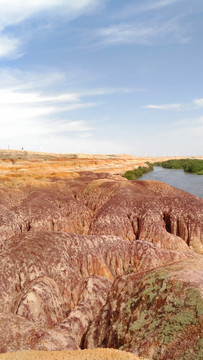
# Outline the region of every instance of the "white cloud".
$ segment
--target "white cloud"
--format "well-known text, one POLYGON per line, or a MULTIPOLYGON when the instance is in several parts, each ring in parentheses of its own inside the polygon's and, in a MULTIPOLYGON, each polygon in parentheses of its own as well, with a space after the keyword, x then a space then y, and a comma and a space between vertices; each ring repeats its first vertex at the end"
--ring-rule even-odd
POLYGON ((119 25, 113 25, 107 28, 102 29, 97 32, 98 37, 102 38, 102 42, 104 42, 107 44, 113 44, 130 43, 143 42, 148 36, 152 36, 152 29, 150 28, 145 28, 135 27, 131 25, 125 24, 121 24, 119 25))
POLYGON ((44 139, 50 137, 55 140, 63 134, 70 132, 80 133, 85 132, 89 133, 92 129, 85 121, 81 120, 73 121, 68 114, 72 111, 94 107, 99 105, 95 102, 84 101, 79 93, 54 91, 55 93, 50 94, 50 83, 57 86, 57 82, 64 80, 63 74, 57 73, 38 74, 36 78, 34 73, 26 73, 18 71, 10 71, 7 69, 0 71, 0 121, 1 149, 4 144, 8 144, 12 147, 20 146, 26 143, 32 148, 39 138, 44 139))
POLYGON ((131 88, 124 88, 126 87, 121 88, 117 87, 118 88, 101 88, 97 89, 87 90, 80 92, 80 96, 82 97, 91 96, 108 95, 120 93, 129 94, 127 93, 140 92, 145 91, 145 89, 131 88))
POLYGON ((165 110, 178 110, 182 108, 183 108, 184 105, 177 103, 173 104, 167 104, 157 105, 151 104, 144 106, 143 107, 143 108, 150 109, 165 110))
MULTIPOLYGON (((66 21, 77 17, 85 13, 90 12, 97 8, 102 2, 101 0, 41 0, 1 0, 0 3, 0 58, 5 56, 11 58, 15 55, 15 56, 19 57, 19 51, 22 44, 25 40, 23 41, 24 35, 18 39, 10 35, 9 37, 6 33, 8 27, 10 27, 18 25, 22 22, 32 17, 38 15, 43 14, 43 22, 46 14, 53 17, 57 16, 64 17, 66 21)), ((11 32, 12 28, 8 31, 11 32)))
MULTIPOLYGON (((88 132, 92 130, 92 127, 88 125, 87 124, 86 122, 81 120, 77 121, 68 121, 64 120, 59 123, 58 122, 52 123, 52 127, 53 125, 56 129, 55 135, 56 134, 63 134, 66 132, 83 132, 85 137, 87 133, 88 130, 88 132)), ((88 134, 89 136, 89 133, 88 134)))
POLYGON ((68 118, 68 112, 80 109, 90 108, 96 106, 96 103, 82 103, 82 102, 66 105, 56 102, 53 106, 50 101, 45 105, 41 106, 41 103, 12 104, 0 104, 0 125, 1 141, 5 138, 9 139, 10 138, 16 139, 20 136, 31 138, 37 134, 43 136, 50 133, 55 136, 61 132, 68 131, 89 131, 90 127, 83 121, 73 121, 68 118), (62 120, 60 114, 64 113, 62 120), (64 120, 64 115, 67 120, 64 120))
POLYGON ((145 11, 149 11, 151 10, 163 8, 174 4, 178 2, 182 1, 184 0, 162 0, 158 1, 155 1, 147 3, 144 5, 143 5, 142 9, 140 6, 140 10, 145 11))
POLYGON ((185 118, 178 121, 170 125, 173 129, 173 130, 162 133, 161 133, 157 136, 161 138, 167 139, 166 141, 169 139, 173 141, 178 141, 178 140, 183 142, 183 145, 187 150, 188 151, 192 153, 199 152, 193 150, 196 149, 201 149, 202 152, 202 145, 201 147, 203 135, 203 116, 199 116, 201 117, 189 118, 185 118), (193 148, 195 149, 190 148, 192 144, 193 148))
POLYGON ((52 87, 54 84, 58 83, 63 82, 65 78, 65 74, 61 72, 53 71, 49 71, 45 69, 38 70, 37 72, 31 72, 21 71, 17 69, 4 68, 0 68, 0 87, 7 91, 33 91, 33 90, 52 87), (43 72, 43 77, 42 74, 42 70, 43 72))
POLYGON ((203 107, 203 98, 199 99, 194 100, 194 104, 198 106, 199 107, 203 107))
POLYGON ((185 1, 183 0, 158 0, 156 1, 152 0, 144 1, 131 2, 127 2, 127 6, 120 7, 119 11, 115 12, 111 19, 116 20, 114 23, 106 27, 98 29, 93 33, 89 34, 89 43, 96 47, 108 45, 121 45, 130 44, 153 45, 172 43, 187 43, 190 39, 191 34, 193 30, 190 25, 192 25, 182 20, 186 17, 186 12, 178 12, 177 9, 172 7, 172 11, 169 11, 168 7, 176 3, 185 1), (122 21, 118 24, 118 19, 131 18, 129 21, 122 21), (156 14, 151 10, 159 10, 156 14), (160 10, 165 8, 165 12, 160 10))
MULTIPOLYGON (((0 147, 20 148, 23 146, 27 149, 31 149, 40 150, 37 147, 40 141, 44 144, 52 144, 52 151, 58 146, 63 144, 64 148, 69 151, 67 146, 65 147, 66 142, 73 145, 74 140, 80 139, 81 144, 85 145, 85 139, 91 140, 94 134, 94 128, 92 127, 91 120, 87 121, 82 118, 85 113, 85 109, 93 108, 101 105, 100 97, 121 92, 128 93, 132 89, 122 88, 106 88, 92 89, 74 92, 68 91, 59 91, 66 83, 67 79, 64 75, 56 72, 50 73, 28 73, 16 70, 0 69, 0 132, 1 136, 0 143, 0 147), (95 101, 89 101, 89 97, 95 97, 99 97, 99 102, 95 101), (81 110, 77 117, 72 113, 81 110), (70 134, 72 134, 72 140, 70 141, 70 134)), ((51 151, 51 148, 46 147, 46 151, 51 151)), ((97 121, 94 117, 93 122, 97 121)))
POLYGON ((77 94, 66 93, 58 94, 54 96, 45 96, 41 95, 38 93, 18 92, 11 89, 0 89, 0 105, 3 104, 29 104, 36 103, 55 102, 73 102, 78 100, 78 98, 77 94))
MULTIPOLYGON (((177 129, 173 131, 162 134, 160 134, 161 138, 163 136, 168 137, 173 135, 177 135, 178 136, 182 139, 184 139, 185 144, 189 144, 192 137, 193 138, 197 140, 197 141, 202 139, 203 135, 203 124, 201 123, 195 123, 192 118, 191 120, 191 124, 193 122, 192 126, 188 124, 188 126, 185 125, 181 128, 177 129)), ((190 150, 189 148, 188 150, 190 150)))
POLYGON ((15 57, 18 56, 18 53, 21 46, 21 42, 19 39, 10 37, 8 36, 4 36, 0 34, 0 58, 3 57, 11 57, 14 55, 15 57))
POLYGON ((153 19, 150 21, 137 22, 136 24, 132 23, 125 23, 115 24, 108 27, 95 30, 95 32, 89 35, 89 43, 96 44, 95 46, 118 45, 134 44, 149 45, 156 45, 161 42, 168 43, 174 42, 177 43, 183 43, 189 41, 185 34, 186 30, 181 27, 176 18, 170 19, 172 20, 157 21, 153 19))
POLYGON ((121 18, 123 18, 138 14, 156 10, 164 9, 165 8, 181 1, 184 1, 182 0, 161 0, 157 1, 151 0, 153 1, 142 1, 142 3, 140 4, 135 4, 128 6, 127 6, 120 11, 116 13, 114 17, 121 18))
POLYGON ((171 104, 161 104, 159 105, 155 104, 151 104, 143 106, 141 107, 146 109, 163 110, 194 110, 203 107, 203 98, 201 99, 197 99, 190 103, 186 104, 177 103, 171 104))
POLYGON ((0 29, 2 30, 8 26, 16 25, 30 17, 43 12, 54 13, 58 12, 59 13, 64 14, 64 11, 70 18, 73 16, 75 17, 86 11, 90 11, 97 7, 100 4, 101 0, 54 0, 7 0, 0 0, 0 15, 1 13, 0 22, 0 29))
POLYGON ((192 156, 197 156, 203 155, 202 152, 203 125, 203 117, 189 117, 180 120, 176 122, 170 124, 168 131, 158 132, 156 135, 156 142, 157 143, 153 144, 159 148, 159 153, 164 151, 166 155, 166 153, 172 155, 178 155, 182 156, 185 155, 189 156, 194 155, 192 156))
POLYGON ((203 125, 203 116, 202 116, 198 118, 197 121, 199 123, 203 125))
POLYGON ((79 134, 79 136, 81 139, 85 139, 89 138, 94 134, 90 132, 81 132, 83 133, 79 134))

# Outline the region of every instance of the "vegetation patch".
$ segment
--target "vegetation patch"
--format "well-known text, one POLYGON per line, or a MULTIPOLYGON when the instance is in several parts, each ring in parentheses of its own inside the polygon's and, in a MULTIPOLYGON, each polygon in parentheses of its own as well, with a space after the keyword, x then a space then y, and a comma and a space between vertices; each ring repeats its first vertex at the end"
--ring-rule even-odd
POLYGON ((194 173, 198 175, 203 175, 203 160, 197 159, 171 159, 173 160, 169 160, 161 162, 155 162, 154 165, 156 166, 160 166, 167 169, 184 169, 185 172, 190 173, 194 173))
MULTIPOLYGON (((117 333, 118 345, 126 349, 131 348, 140 342, 151 341, 155 343, 157 355, 162 346, 167 347, 172 342, 176 341, 177 336, 180 340, 189 329, 201 329, 201 320, 203 313, 203 302, 201 294, 199 290, 191 287, 189 288, 185 287, 183 283, 177 281, 175 282, 170 279, 170 272, 168 267, 156 270, 151 273, 146 275, 128 300, 117 325, 116 331, 117 333)), ((187 353, 182 359, 190 360, 194 358, 194 353, 197 354, 197 359, 202 358, 202 342, 197 340, 196 346, 192 345, 191 349, 187 349, 187 353)), ((177 355, 177 360, 179 360, 179 355, 177 355)))
POLYGON ((135 180, 139 178, 143 175, 154 170, 153 164, 149 163, 151 162, 146 162, 146 164, 147 166, 142 167, 140 166, 136 169, 130 171, 126 171, 124 175, 122 176, 129 180, 135 180))
POLYGON ((184 355, 185 356, 180 356, 182 357, 177 360, 189 360, 193 359, 198 360, 202 360, 203 358, 203 339, 200 339, 193 349, 188 349, 184 355))
POLYGON ((129 328, 130 332, 131 330, 132 332, 141 330, 145 325, 149 322, 148 315, 147 311, 142 311, 140 314, 140 315, 137 320, 132 323, 129 328))
POLYGON ((195 325, 197 321, 194 311, 189 309, 187 309, 177 313, 173 313, 168 319, 167 321, 164 321, 160 329, 161 333, 159 337, 163 339, 163 344, 168 344, 173 338, 175 334, 176 333, 182 330, 184 326, 195 325))
POLYGON ((116 332, 118 340, 121 338, 123 331, 123 327, 122 323, 118 323, 116 326, 116 332))

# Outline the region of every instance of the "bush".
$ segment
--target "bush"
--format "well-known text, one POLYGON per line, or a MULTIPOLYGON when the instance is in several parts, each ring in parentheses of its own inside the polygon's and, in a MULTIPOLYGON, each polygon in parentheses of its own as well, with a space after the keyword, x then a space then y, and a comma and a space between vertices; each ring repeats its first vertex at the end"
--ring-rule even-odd
POLYGON ((129 180, 135 180, 141 177, 142 175, 151 171, 153 171, 154 167, 152 166, 154 165, 149 162, 146 162, 146 165, 148 165, 143 167, 139 166, 138 168, 131 171, 126 171, 124 175, 122 176, 128 179, 129 180))
POLYGON ((160 166, 164 168, 171 169, 184 169, 185 172, 198 174, 199 175, 203 175, 203 160, 197 159, 174 159, 165 161, 161 162, 157 162, 153 164, 156 166, 160 166))

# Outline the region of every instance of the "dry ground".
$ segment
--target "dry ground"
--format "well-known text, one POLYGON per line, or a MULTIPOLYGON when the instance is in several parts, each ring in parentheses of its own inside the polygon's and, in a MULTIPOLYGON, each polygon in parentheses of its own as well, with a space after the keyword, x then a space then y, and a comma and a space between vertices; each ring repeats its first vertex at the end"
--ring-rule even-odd
POLYGON ((77 173, 82 171, 105 172, 116 174, 121 174, 128 170, 131 170, 140 166, 144 166, 146 161, 154 162, 169 159, 169 157, 137 157, 129 155, 97 155, 75 154, 52 154, 31 152, 10 150, 0 150, 0 182, 5 183, 9 182, 11 184, 17 185, 21 183, 30 183, 36 182, 36 185, 40 185, 45 182, 49 182, 56 178, 62 178, 77 177, 77 173))
POLYGON ((144 359, 132 354, 122 351, 110 349, 96 349, 92 350, 61 351, 57 351, 53 352, 53 351, 48 352, 44 351, 25 351, 13 353, 6 353, 0 355, 0 360, 111 360, 140 360, 144 359))

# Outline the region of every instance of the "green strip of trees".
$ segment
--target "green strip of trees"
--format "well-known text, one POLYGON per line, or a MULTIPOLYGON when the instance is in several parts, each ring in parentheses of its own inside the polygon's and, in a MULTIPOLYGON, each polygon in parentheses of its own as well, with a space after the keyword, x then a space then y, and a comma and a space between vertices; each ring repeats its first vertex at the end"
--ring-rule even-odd
POLYGON ((203 175, 203 160, 199 159, 171 159, 173 160, 169 160, 161 162, 155 162, 154 165, 156 166, 160 166, 167 169, 184 169, 185 172, 190 173, 194 173, 198 175, 203 175))
POLYGON ((146 166, 142 167, 140 166, 136 169, 128 171, 127 170, 123 176, 124 177, 128 179, 129 180, 135 180, 141 177, 142 175, 151 171, 153 171, 154 167, 152 166, 154 165, 149 162, 146 162, 146 166))

